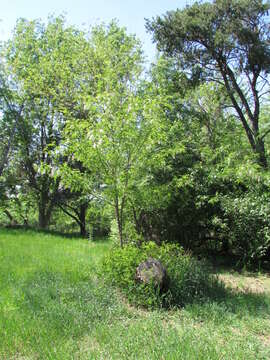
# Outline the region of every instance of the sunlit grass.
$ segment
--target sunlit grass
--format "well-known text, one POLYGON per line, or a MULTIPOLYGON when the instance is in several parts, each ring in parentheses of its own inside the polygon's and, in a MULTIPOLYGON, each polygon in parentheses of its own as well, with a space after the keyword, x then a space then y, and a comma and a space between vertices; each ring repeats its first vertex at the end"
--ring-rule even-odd
POLYGON ((223 278, 231 287, 223 297, 172 311, 147 311, 131 307, 116 290, 104 285, 102 279, 96 275, 102 256, 110 250, 110 244, 105 239, 92 242, 30 231, 8 230, 0 230, 0 359, 133 359, 270 359, 270 296, 268 292, 269 280, 268 275, 259 276, 222 273, 223 278), (260 291, 256 291, 254 287, 259 279, 260 291))

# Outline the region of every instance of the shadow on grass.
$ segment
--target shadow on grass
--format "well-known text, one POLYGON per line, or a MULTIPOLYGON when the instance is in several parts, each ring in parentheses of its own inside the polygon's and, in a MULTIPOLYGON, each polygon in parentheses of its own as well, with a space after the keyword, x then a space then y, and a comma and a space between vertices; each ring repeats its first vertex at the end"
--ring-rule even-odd
POLYGON ((267 256, 259 262, 257 262, 246 264, 244 263, 242 258, 236 257, 238 256, 228 255, 215 254, 213 255, 207 256, 204 258, 206 262, 208 262, 215 272, 238 272, 240 273, 248 271, 249 273, 254 275, 257 272, 262 273, 266 273, 266 274, 270 272, 270 265, 269 256, 267 256))
MULTIPOLYGON (((101 321, 107 321, 118 314, 126 311, 118 298, 117 291, 106 285, 100 280, 96 282, 90 279, 70 284, 69 277, 65 278, 63 274, 43 270, 35 273, 24 283, 22 290, 24 294, 23 298, 22 307, 28 312, 32 313, 34 317, 39 317, 46 322, 49 327, 54 326, 73 333, 73 336, 79 335, 76 329, 79 324, 80 334, 92 327, 94 323, 101 321)), ((209 321, 215 321, 219 323, 231 321, 232 317, 239 319, 245 318, 262 319, 270 318, 270 298, 263 294, 257 294, 250 292, 236 292, 235 290, 225 287, 223 283, 219 281, 213 281, 206 290, 206 295, 200 299, 186 304, 183 308, 190 312, 191 316, 209 321)))
POLYGON ((263 320, 270 319, 270 296, 265 293, 256 293, 246 290, 239 290, 228 287, 221 281, 219 280, 208 286, 210 287, 206 291, 207 295, 199 301, 195 301, 186 305, 185 309, 189 311, 191 315, 197 318, 198 317, 203 320, 208 321, 213 321, 219 323, 226 323, 232 321, 233 318, 240 319, 259 319, 263 320))
POLYGON ((89 236, 83 236, 78 232, 73 232, 67 233, 56 230, 33 229, 33 231, 35 231, 39 233, 49 234, 51 235, 60 236, 69 239, 75 239, 73 238, 88 240, 95 242, 102 241, 109 241, 109 239, 108 235, 96 235, 90 240, 89 236))
MULTIPOLYGON (((21 287, 20 304, 21 311, 26 313, 38 321, 42 320, 42 327, 53 332, 53 328, 61 329, 61 333, 66 336, 79 336, 88 331, 98 322, 109 322, 121 314, 127 317, 127 311, 120 300, 116 290, 106 284, 99 278, 94 282, 90 277, 86 280, 82 278, 72 282, 69 273, 57 273, 45 270, 41 270, 34 273, 24 281, 21 287)), ((242 291, 227 287, 223 282, 210 277, 211 281, 205 283, 201 296, 197 300, 186 302, 182 308, 189 312, 190 316, 195 318, 218 323, 229 323, 235 319, 270 319, 270 296, 264 293, 254 293, 248 290, 242 291)), ((174 307, 180 308, 180 300, 174 302, 174 307)))
MULTIPOLYGON (((41 229, 29 226, 21 225, 8 225, 10 226, 6 226, 2 227, 2 229, 6 229, 10 231, 19 231, 17 230, 26 231, 30 231, 34 233, 41 234, 57 236, 62 237, 66 239, 83 239, 87 241, 88 237, 84 237, 78 232, 73 232, 67 233, 55 230, 45 229, 41 229)), ((96 242, 103 241, 101 242, 109 241, 109 237, 104 235, 105 236, 97 236, 90 240, 96 242)))
POLYGON ((83 237, 79 232, 73 232, 67 233, 55 230, 43 229, 34 229, 32 228, 31 230, 37 233, 53 235, 53 236, 57 236, 62 237, 68 239, 87 239, 87 237, 83 237))

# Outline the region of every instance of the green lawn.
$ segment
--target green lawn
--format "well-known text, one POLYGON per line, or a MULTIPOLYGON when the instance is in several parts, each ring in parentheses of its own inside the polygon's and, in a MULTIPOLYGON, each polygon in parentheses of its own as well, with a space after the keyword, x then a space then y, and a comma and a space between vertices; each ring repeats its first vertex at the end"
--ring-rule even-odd
POLYGON ((186 359, 270 359, 270 278, 265 275, 251 274, 241 275, 237 273, 222 272, 221 277, 228 285, 227 295, 223 299, 190 305, 185 308, 172 311, 146 311, 134 308, 126 303, 117 292, 105 285, 97 275, 99 262, 103 255, 110 250, 110 243, 101 240, 92 242, 30 231, 8 230, 0 230, 0 359, 60 359, 186 359))

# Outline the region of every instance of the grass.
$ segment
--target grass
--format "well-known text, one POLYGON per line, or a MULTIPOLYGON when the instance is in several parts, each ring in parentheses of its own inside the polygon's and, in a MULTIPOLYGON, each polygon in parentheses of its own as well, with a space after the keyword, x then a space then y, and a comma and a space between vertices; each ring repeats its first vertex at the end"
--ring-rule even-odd
POLYGON ((226 294, 218 299, 210 299, 203 303, 191 304, 182 309, 167 311, 146 311, 132 307, 113 289, 105 285, 97 275, 97 270, 102 256, 110 250, 110 243, 105 240, 90 242, 80 239, 62 237, 58 235, 44 234, 27 230, 0 230, 0 359, 30 359, 148 359, 270 359, 270 277, 266 274, 238 273, 223 270, 220 277, 227 285, 226 294))

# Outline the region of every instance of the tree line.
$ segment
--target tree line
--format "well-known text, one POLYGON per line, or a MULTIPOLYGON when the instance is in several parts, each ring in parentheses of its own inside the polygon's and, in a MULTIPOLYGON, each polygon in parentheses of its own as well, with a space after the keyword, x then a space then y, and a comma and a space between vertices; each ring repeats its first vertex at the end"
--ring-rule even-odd
POLYGON ((269 197, 269 76, 270 64, 268 11, 270 7, 269 2, 253 0, 216 0, 210 3, 205 2, 172 11, 147 21, 146 28, 151 33, 159 51, 154 63, 146 67, 140 41, 114 21, 107 25, 94 26, 88 33, 67 24, 64 17, 49 17, 47 23, 35 20, 18 19, 11 39, 1 45, 0 92, 1 117, 0 122, 0 200, 2 224, 23 224, 41 228, 72 229, 74 225, 79 226, 81 235, 86 236, 90 228, 97 233, 113 233, 122 247, 127 242, 140 243, 147 240, 177 242, 194 251, 229 254, 245 261, 264 261, 270 253, 269 197))

